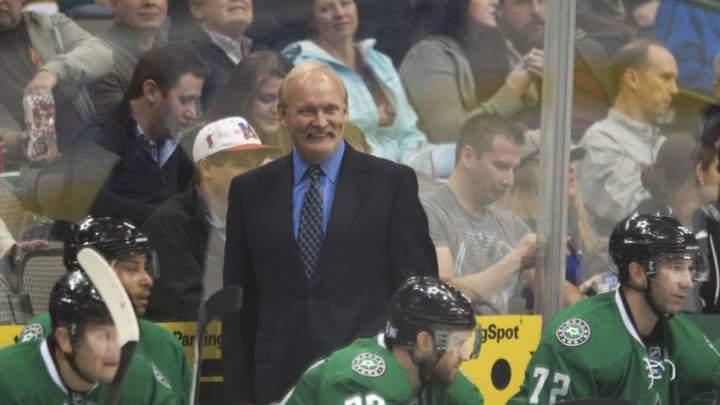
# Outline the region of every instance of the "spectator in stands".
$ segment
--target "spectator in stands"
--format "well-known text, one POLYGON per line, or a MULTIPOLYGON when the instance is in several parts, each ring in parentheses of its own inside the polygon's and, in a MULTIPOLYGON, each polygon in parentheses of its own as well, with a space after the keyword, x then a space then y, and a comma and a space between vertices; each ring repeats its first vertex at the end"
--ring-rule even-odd
POLYGON ((318 60, 330 66, 342 79, 348 91, 350 120, 364 133, 374 155, 399 163, 407 163, 422 151, 427 143, 426 137, 416 126, 417 116, 409 102, 398 73, 389 57, 374 49, 375 41, 371 39, 355 42, 355 34, 358 28, 358 14, 355 0, 303 0, 303 15, 309 38, 289 45, 282 52, 296 65, 309 60, 318 60))
POLYGON ((671 0, 662 0, 657 10, 656 21, 653 32, 653 37, 665 45, 674 56, 678 65, 679 74, 678 81, 682 86, 702 91, 710 95, 714 94, 713 82, 714 76, 713 61, 720 51, 720 9, 712 10, 703 5, 685 1, 671 0))
MULTIPOLYGON (((684 226, 697 232, 705 230, 707 226, 706 206, 717 197, 717 182, 715 186, 715 197, 706 200, 703 193, 703 188, 697 177, 700 163, 695 164, 698 151, 697 141, 692 137, 685 135, 676 135, 668 138, 659 149, 655 163, 642 171, 642 184, 648 191, 651 197, 639 203, 636 211, 641 214, 655 214, 659 213, 672 216, 679 220, 684 226)), ((686 312, 700 312, 701 306, 698 291, 699 285, 695 285, 689 293, 689 297, 684 300, 682 309, 686 312)), ((702 242, 706 241, 707 236, 698 234, 698 240, 702 242)))
MULTIPOLYGON (((158 274, 156 255, 145 234, 129 223, 110 218, 88 218, 72 225, 64 244, 64 264, 70 273, 79 268, 77 255, 80 250, 87 247, 97 250, 111 265, 131 300, 138 318, 144 315, 150 299, 150 288, 158 274)), ((192 376, 182 347, 178 339, 164 328, 144 319, 139 319, 140 339, 136 353, 152 362, 153 366, 162 373, 170 387, 183 398, 183 403, 187 402, 188 391, 192 376)), ((46 338, 52 331, 50 314, 42 313, 26 323, 18 342, 38 341, 46 338)))
POLYGON ((292 64, 280 54, 272 51, 258 51, 249 55, 238 64, 222 89, 206 111, 203 117, 206 121, 213 121, 232 116, 238 116, 245 117, 250 125, 255 129, 263 144, 274 146, 280 150, 288 152, 293 148, 289 138, 280 134, 280 128, 277 111, 278 95, 281 81, 292 68, 292 64))
POLYGON ((97 112, 109 111, 121 102, 128 88, 133 71, 140 56, 158 42, 163 42, 167 37, 165 22, 167 14, 167 0, 111 0, 114 23, 102 37, 112 47, 114 64, 110 72, 95 82, 93 86, 93 102, 97 112))
POLYGON ((542 49, 544 44, 545 8, 545 0, 501 0, 498 12, 498 22, 500 27, 508 39, 517 56, 523 55, 535 48, 542 49))
MULTIPOLYGON (((718 197, 718 191, 720 187, 720 160, 717 152, 720 145, 720 106, 714 105, 707 109, 698 130, 699 140, 699 148, 696 157, 696 161, 695 174, 698 185, 701 187, 702 199, 703 204, 714 203, 718 197)), ((694 221, 695 229, 703 228, 699 223, 694 221)))
POLYGON ((193 164, 181 148, 177 148, 177 134, 192 123, 196 116, 203 80, 208 71, 206 65, 190 47, 178 43, 153 48, 141 56, 131 79, 127 100, 109 112, 96 115, 83 127, 74 142, 69 175, 70 181, 71 205, 81 217, 89 210, 92 215, 127 219, 136 224, 143 224, 153 210, 172 195, 184 189, 192 180, 193 164))
POLYGON ((281 83, 279 110, 280 123, 293 141, 294 148, 291 154, 236 177, 231 184, 227 223, 227 246, 224 267, 224 285, 241 285, 244 291, 242 310, 223 319, 223 368, 227 403, 267 403, 280 399, 312 362, 357 338, 375 335, 385 324, 387 305, 394 290, 410 275, 437 275, 436 258, 428 232, 427 220, 418 199, 415 175, 409 168, 357 152, 342 139, 343 129, 348 118, 347 92, 340 77, 329 67, 320 62, 306 62, 295 67, 281 83))
MULTIPOLYGON (((566 260, 566 281, 571 284, 566 286, 566 304, 574 303, 573 298, 578 298, 579 294, 572 292, 572 286, 578 286, 588 277, 601 272, 609 271, 611 269, 597 258, 598 242, 591 225, 581 197, 577 193, 575 161, 582 158, 586 152, 580 147, 571 145, 570 154, 570 164, 567 189, 568 193, 567 243, 566 260)), ((540 134, 539 130, 526 131, 521 162, 514 174, 514 184, 496 206, 511 211, 520 217, 534 230, 537 226, 538 186, 540 142, 540 134)), ((527 286, 529 291, 533 291, 534 283, 528 281, 527 286)), ((532 300, 528 301, 528 308, 532 307, 532 300)), ((534 270, 528 270, 523 274, 528 274, 534 270)))
POLYGON ((642 200, 651 196, 641 183, 641 170, 654 163, 657 152, 665 139, 655 122, 667 113, 673 98, 677 93, 677 67, 672 54, 660 44, 646 39, 640 39, 621 47, 613 58, 613 81, 617 87, 617 95, 607 117, 589 127, 580 144, 586 148, 586 155, 578 167, 578 182, 581 193, 593 218, 596 232, 603 237, 609 235, 613 225, 634 209, 642 200))
MULTIPOLYGON (((56 112, 54 117, 60 152, 64 152, 83 120, 89 118, 94 112, 92 103, 84 85, 106 73, 112 65, 112 52, 103 42, 84 31, 70 19, 61 14, 47 16, 29 12, 22 12, 22 0, 3 0, 2 6, 3 11, 0 15, 0 72, 0 90, 0 134, 9 160, 26 161, 25 150, 27 143, 23 105, 23 95, 41 90, 51 91, 55 100, 56 112)), ((49 153, 35 159, 47 163, 54 162, 58 157, 58 149, 51 149, 49 153)))
POLYGON ((478 116, 470 119, 461 129, 457 147, 456 165, 445 186, 424 196, 422 203, 428 216, 431 236, 435 245, 441 279, 450 280, 470 296, 479 313, 506 313, 524 309, 521 293, 520 271, 532 266, 535 252, 535 237, 528 226, 521 218, 509 211, 493 206, 513 184, 515 168, 520 164, 523 131, 518 125, 495 116, 478 116), (510 299, 517 299, 520 308, 515 308, 510 299))
MULTIPOLYGON (((576 29, 575 46, 573 94, 573 115, 571 131, 571 137, 577 143, 590 125, 606 116, 607 109, 611 104, 614 93, 610 77, 610 69, 606 61, 609 54, 604 44, 600 40, 605 40, 601 35, 599 39, 586 33, 581 29, 576 29)), ((511 65, 518 63, 522 57, 535 48, 543 49, 545 21, 545 0, 502 0, 500 4, 498 15, 499 26, 508 39, 508 55, 511 65)), ((540 127, 539 114, 539 107, 534 110, 526 110, 521 119, 530 128, 540 127)), ((542 86, 538 80, 537 85, 542 86)))
POLYGON ((175 38, 187 43, 195 49, 202 58, 209 68, 209 73, 203 86, 201 103, 203 110, 208 107, 217 93, 222 89, 238 63, 250 53, 253 42, 244 34, 253 21, 253 0, 190 0, 190 11, 196 24, 189 28, 183 38, 175 38))
POLYGON ((230 182, 236 176, 258 167, 272 149, 262 144, 259 137, 245 119, 238 117, 229 117, 207 124, 196 135, 192 154, 195 165, 195 182, 183 192, 172 197, 155 210, 143 227, 158 253, 161 268, 166 269, 153 286, 153 300, 148 307, 148 316, 152 319, 166 321, 186 321, 197 320, 199 305, 210 295, 222 287, 222 272, 224 260, 226 231, 225 226, 230 182))
POLYGON ((512 118, 526 107, 537 106, 539 95, 536 79, 542 74, 543 51, 533 48, 513 66, 509 59, 498 57, 507 54, 507 42, 503 34, 497 27, 496 13, 498 6, 498 0, 479 1, 461 0, 448 0, 443 7, 427 17, 437 21, 439 15, 444 16, 438 29, 427 32, 427 36, 411 48, 400 67, 400 73, 411 101, 417 110, 421 127, 432 142, 449 142, 457 140, 459 131, 466 120, 476 115, 491 113, 512 118))
POLYGON ((650 197, 640 202, 637 208, 638 213, 649 214, 660 213, 673 216, 686 226, 691 228, 691 219, 693 214, 701 205, 701 189, 697 174, 698 166, 695 162, 695 154, 698 149, 696 139, 683 135, 676 135, 667 139, 659 149, 654 163, 644 169, 641 174, 642 185, 649 192, 650 197))
POLYGON ((720 312, 720 271, 717 264, 720 260, 720 255, 717 250, 720 242, 720 204, 718 200, 718 191, 720 184, 719 160, 717 150, 720 131, 718 125, 720 117, 718 105, 713 105, 707 111, 699 129, 700 145, 696 158, 695 174, 700 190, 702 206, 692 216, 692 228, 707 253, 708 263, 710 267, 708 282, 700 283, 699 290, 703 312, 714 313, 720 312))

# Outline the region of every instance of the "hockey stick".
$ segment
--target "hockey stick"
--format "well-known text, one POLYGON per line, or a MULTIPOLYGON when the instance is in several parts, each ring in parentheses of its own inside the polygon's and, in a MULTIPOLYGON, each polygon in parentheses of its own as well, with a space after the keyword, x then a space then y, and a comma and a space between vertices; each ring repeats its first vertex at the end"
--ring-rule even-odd
POLYGON ((114 405, 117 401, 122 384, 139 339, 139 327, 134 308, 126 291, 109 263, 97 252, 91 248, 83 248, 78 252, 77 257, 79 263, 99 292, 109 311, 117 330, 119 343, 122 348, 120 363, 115 376, 109 387, 105 402, 108 405, 114 405))
POLYGON ((226 314, 239 311, 242 305, 242 291, 241 287, 235 285, 226 287, 214 293, 204 302, 200 306, 197 325, 196 342, 194 350, 193 373, 193 378, 190 395, 193 404, 198 404, 199 396, 199 391, 198 387, 201 370, 201 361, 202 351, 205 329, 210 322, 221 317, 226 314))

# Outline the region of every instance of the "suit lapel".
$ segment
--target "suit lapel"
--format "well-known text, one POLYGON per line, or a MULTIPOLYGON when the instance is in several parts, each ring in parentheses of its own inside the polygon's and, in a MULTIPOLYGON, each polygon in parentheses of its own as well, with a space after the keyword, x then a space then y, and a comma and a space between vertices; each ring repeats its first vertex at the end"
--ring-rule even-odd
POLYGON ((313 290, 327 274, 339 261, 334 259, 342 255, 343 247, 347 242, 344 236, 348 234, 354 218, 360 204, 367 180, 367 168, 362 155, 347 144, 338 177, 336 188, 326 232, 323 241, 318 262, 318 267, 312 281, 313 290))
MULTIPOLYGON (((293 174, 292 155, 287 155, 279 160, 272 174, 268 178, 268 186, 271 191, 270 196, 273 206, 274 213, 272 221, 272 235, 278 235, 277 243, 279 247, 287 247, 290 257, 294 264, 291 268, 298 269, 297 274, 302 276, 305 280, 304 271, 299 256, 299 252, 294 234, 292 212, 293 214, 293 174)), ((258 204, 265 204, 270 202, 259 201, 258 204)), ((290 277, 295 277, 295 275, 287 275, 290 277)))

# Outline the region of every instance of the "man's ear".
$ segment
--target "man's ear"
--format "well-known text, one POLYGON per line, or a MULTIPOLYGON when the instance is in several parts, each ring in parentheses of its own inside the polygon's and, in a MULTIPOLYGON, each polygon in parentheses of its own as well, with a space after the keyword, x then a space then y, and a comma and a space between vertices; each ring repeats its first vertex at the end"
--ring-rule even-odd
POLYGON ((196 163, 196 167, 201 180, 202 183, 207 174, 211 169, 212 165, 208 159, 203 159, 196 163))
POLYGON ((142 88, 143 90, 143 97, 151 104, 155 104, 159 99, 161 95, 161 90, 155 81, 151 79, 148 79, 143 82, 142 88))
POLYGON ((622 79, 625 85, 631 90, 636 92, 641 91, 639 83, 639 73, 636 69, 628 68, 623 72, 622 79))
POLYGON ((423 358, 432 355, 435 350, 434 340, 433 336, 430 332, 424 331, 419 331, 416 336, 416 342, 415 347, 419 358, 423 358))
POLYGON ((111 11, 113 16, 115 16, 117 13, 117 6, 120 0, 110 0, 111 11))
POLYGON ((468 145, 463 145, 459 156, 460 160, 464 167, 468 168, 474 166, 478 158, 476 152, 472 146, 468 145))
POLYGON ((697 163, 695 167, 695 171, 696 185, 702 186, 706 185, 704 183, 704 174, 703 172, 701 163, 697 163))
POLYGON ((288 128, 287 119, 287 106, 283 103, 278 103, 277 108, 279 125, 284 128, 288 128))
POLYGON ((65 353, 69 354, 73 352, 73 350, 68 329, 66 326, 60 326, 53 331, 55 340, 59 348, 65 353))
POLYGON ((632 261, 628 265, 628 273, 629 277, 628 281, 633 285, 643 288, 647 286, 647 275, 643 266, 637 262, 632 261))

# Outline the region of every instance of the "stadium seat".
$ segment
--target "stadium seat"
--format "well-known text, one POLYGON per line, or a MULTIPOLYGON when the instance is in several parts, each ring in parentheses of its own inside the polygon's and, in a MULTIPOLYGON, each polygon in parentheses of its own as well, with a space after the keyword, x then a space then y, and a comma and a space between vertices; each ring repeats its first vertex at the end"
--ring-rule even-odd
POLYGON ((12 292, 8 284, 0 277, 0 324, 10 324, 15 323, 12 308, 9 298, 12 292))
POLYGON ((12 186, 6 179, 0 177, 0 217, 5 223, 12 236, 16 239, 20 239, 20 234, 23 222, 24 214, 25 210, 20 201, 16 195, 12 186))
POLYGON ((66 271, 63 261, 63 252, 62 248, 51 248, 28 253, 23 257, 20 268, 21 292, 29 294, 33 314, 35 315, 48 311, 48 306, 50 293, 55 283, 66 271))

